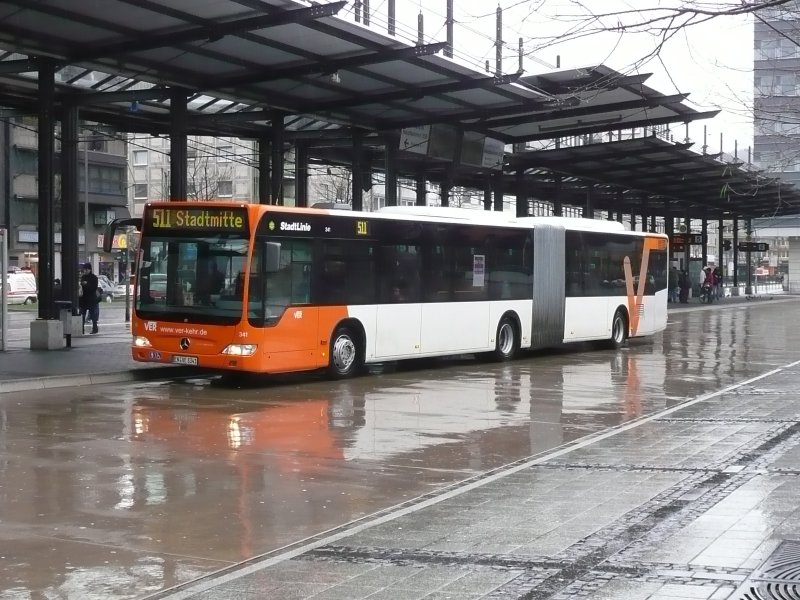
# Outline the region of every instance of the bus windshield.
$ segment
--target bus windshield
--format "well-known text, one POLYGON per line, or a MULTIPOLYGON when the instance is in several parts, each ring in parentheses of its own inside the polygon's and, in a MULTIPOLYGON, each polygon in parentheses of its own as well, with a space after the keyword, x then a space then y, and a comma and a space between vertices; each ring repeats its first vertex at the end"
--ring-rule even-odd
POLYGON ((243 312, 244 275, 247 261, 248 239, 242 235, 220 234, 211 234, 199 236, 145 236, 141 245, 142 259, 137 276, 138 288, 136 307, 138 315, 142 318, 167 321, 189 319, 194 323, 223 324, 234 324, 240 322, 243 312))

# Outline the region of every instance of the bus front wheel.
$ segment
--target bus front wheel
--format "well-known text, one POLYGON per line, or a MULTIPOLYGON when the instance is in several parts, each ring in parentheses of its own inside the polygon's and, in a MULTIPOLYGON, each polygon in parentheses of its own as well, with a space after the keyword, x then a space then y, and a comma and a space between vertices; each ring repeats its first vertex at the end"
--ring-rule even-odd
POLYGON ((504 317, 499 323, 496 338, 496 346, 494 354, 495 359, 501 361, 505 361, 513 359, 519 350, 520 342, 516 327, 512 319, 508 317, 504 317))
POLYGON ((352 376, 359 372, 363 363, 363 350, 361 346, 360 338, 349 328, 344 326, 336 329, 331 341, 329 371, 330 375, 335 378, 344 378, 352 376))

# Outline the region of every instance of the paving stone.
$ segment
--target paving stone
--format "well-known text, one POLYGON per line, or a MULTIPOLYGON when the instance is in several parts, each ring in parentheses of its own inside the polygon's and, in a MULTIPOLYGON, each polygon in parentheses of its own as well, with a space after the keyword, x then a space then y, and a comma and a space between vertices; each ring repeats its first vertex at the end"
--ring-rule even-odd
MULTIPOLYGON (((475 600, 549 599, 658 600, 728 598, 772 553, 783 538, 796 536, 800 526, 800 425, 791 418, 800 412, 800 401, 778 389, 754 385, 703 401, 609 438, 502 477, 463 494, 448 498, 424 509, 374 526, 296 559, 275 565, 255 574, 223 583, 218 589, 250 598, 267 589, 277 598, 298 598, 307 593, 316 600, 444 599, 475 600)), ((780 383, 792 390, 800 370, 780 383)), ((190 600, 225 596, 195 595, 190 600)))

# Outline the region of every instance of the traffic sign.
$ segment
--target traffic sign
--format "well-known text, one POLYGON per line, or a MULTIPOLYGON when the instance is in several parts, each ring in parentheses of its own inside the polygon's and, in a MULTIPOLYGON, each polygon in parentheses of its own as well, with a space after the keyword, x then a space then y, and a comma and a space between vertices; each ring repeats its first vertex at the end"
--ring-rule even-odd
POLYGON ((769 244, 762 242, 739 242, 737 246, 738 250, 742 252, 767 252, 769 249, 769 244))

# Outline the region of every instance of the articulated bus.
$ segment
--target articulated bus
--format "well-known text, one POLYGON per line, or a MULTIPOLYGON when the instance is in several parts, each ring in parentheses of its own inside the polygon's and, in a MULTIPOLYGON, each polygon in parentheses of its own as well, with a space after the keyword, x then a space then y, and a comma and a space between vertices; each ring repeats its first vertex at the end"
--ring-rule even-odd
POLYGON ((610 347, 622 346, 629 337, 649 336, 667 327, 667 236, 626 230, 619 223, 586 219, 539 217, 516 218, 494 212, 426 207, 394 207, 371 213, 215 202, 148 202, 142 219, 117 220, 107 228, 106 241, 121 224, 141 227, 132 326, 132 357, 137 361, 193 365, 215 369, 268 373, 326 369, 335 377, 352 376, 368 363, 483 352, 500 360, 512 359, 520 350, 552 347, 568 342, 596 340, 610 347))

